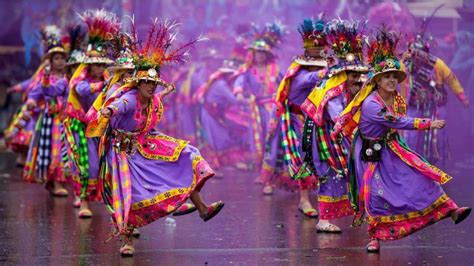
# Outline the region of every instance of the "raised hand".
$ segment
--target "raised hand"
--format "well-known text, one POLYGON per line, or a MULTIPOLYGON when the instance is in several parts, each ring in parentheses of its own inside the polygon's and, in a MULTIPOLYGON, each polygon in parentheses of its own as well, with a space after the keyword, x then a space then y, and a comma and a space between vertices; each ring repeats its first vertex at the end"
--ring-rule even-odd
POLYGON ((444 128, 446 123, 445 120, 435 120, 431 122, 430 128, 433 129, 440 129, 444 128))

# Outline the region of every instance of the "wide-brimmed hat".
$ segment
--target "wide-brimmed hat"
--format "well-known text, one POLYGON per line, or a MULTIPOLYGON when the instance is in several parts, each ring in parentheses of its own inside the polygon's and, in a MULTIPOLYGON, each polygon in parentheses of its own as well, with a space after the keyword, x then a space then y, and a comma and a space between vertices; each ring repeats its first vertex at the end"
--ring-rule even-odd
POLYGON ((298 26, 298 31, 301 36, 303 43, 303 47, 305 50, 305 54, 297 56, 293 59, 294 62, 304 66, 310 66, 327 67, 328 65, 326 59, 326 49, 328 44, 327 40, 326 31, 326 24, 324 20, 324 13, 320 13, 317 19, 304 19, 302 23, 298 26), (309 55, 307 50, 316 48, 320 50, 319 54, 315 55, 309 55))
POLYGON ((267 23, 261 31, 256 25, 252 25, 254 34, 254 40, 251 44, 247 46, 247 49, 267 52, 271 53, 273 49, 280 43, 283 36, 287 33, 285 25, 279 20, 275 20, 275 21, 271 23, 267 23))
POLYGON ((405 72, 401 70, 401 65, 399 60, 396 55, 396 49, 400 38, 398 34, 392 31, 389 31, 385 29, 380 29, 377 35, 370 43, 368 51, 368 59, 371 66, 371 70, 369 74, 369 82, 377 82, 381 77, 385 73, 389 73, 391 72, 396 74, 399 83, 401 83, 407 76, 405 72))
POLYGON ((67 58, 67 52, 64 47, 65 43, 65 40, 62 35, 61 31, 57 26, 53 25, 49 25, 44 27, 41 31, 42 42, 44 46, 44 51, 46 51, 44 55, 43 56, 43 61, 50 58, 55 53, 59 53, 64 54, 67 58))
POLYGON ((188 61, 190 55, 189 51, 198 41, 205 40, 201 36, 177 47, 174 45, 176 33, 177 23, 168 21, 160 21, 155 17, 149 31, 150 33, 144 42, 140 41, 136 33, 133 17, 131 23, 133 35, 130 36, 132 45, 130 50, 132 61, 134 65, 134 72, 133 76, 124 80, 125 83, 135 85, 140 81, 150 81, 158 83, 160 86, 169 84, 160 78, 160 68, 168 64, 175 63, 183 63, 188 61))
POLYGON ((335 19, 327 24, 327 38, 330 48, 332 49, 334 62, 329 70, 329 76, 333 76, 343 71, 353 71, 365 73, 370 69, 363 62, 363 54, 364 38, 363 31, 365 27, 365 24, 355 20, 349 20, 335 19))
POLYGON ((88 43, 86 52, 86 56, 83 63, 88 64, 110 64, 114 62, 107 55, 107 49, 113 37, 117 35, 120 28, 120 24, 114 13, 102 9, 100 10, 89 10, 79 15, 82 20, 87 27, 88 31, 88 43))

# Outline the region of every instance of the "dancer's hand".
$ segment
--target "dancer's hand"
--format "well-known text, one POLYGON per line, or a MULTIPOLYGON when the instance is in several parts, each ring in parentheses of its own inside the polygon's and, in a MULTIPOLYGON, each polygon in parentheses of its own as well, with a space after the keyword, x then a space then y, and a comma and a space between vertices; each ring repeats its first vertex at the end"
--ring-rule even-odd
POLYGON ((103 108, 100 110, 100 114, 106 118, 110 118, 112 114, 112 113, 111 109, 110 109, 106 107, 107 108, 103 108))
POLYGON ((28 110, 32 110, 33 109, 37 106, 35 101, 33 99, 29 99, 28 101, 27 99, 26 105, 28 110))
POLYGON ((469 100, 465 99, 467 100, 462 101, 462 103, 465 108, 469 108, 470 107, 470 103, 469 100))
POLYGON ((243 102, 244 101, 244 97, 242 93, 240 93, 236 95, 236 100, 239 102, 243 102))
POLYGON ((444 128, 446 123, 445 120, 433 120, 431 123, 430 128, 433 129, 440 129, 444 128))

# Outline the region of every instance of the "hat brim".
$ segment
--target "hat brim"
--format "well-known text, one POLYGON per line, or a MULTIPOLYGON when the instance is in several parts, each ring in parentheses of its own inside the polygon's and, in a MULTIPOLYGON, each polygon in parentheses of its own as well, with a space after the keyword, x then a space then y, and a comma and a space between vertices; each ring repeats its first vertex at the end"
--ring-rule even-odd
POLYGON ((398 80, 398 84, 399 83, 403 82, 406 78, 407 76, 405 72, 401 70, 397 69, 393 68, 395 69, 388 69, 375 74, 370 78, 370 82, 376 82, 380 80, 381 76, 385 73, 391 73, 391 72, 396 74, 398 80))
POLYGON ((66 65, 67 67, 71 67, 76 65, 80 65, 82 63, 80 62, 70 62, 66 63, 66 65))
POLYGON ((237 69, 235 69, 227 67, 222 67, 217 70, 224 73, 233 73, 237 71, 237 69))
POLYGON ((247 49, 250 50, 259 51, 266 52, 272 54, 272 52, 271 48, 260 47, 254 46, 248 46, 247 49))
POLYGON ((120 70, 133 70, 136 68, 129 66, 130 67, 124 66, 110 66, 112 67, 108 67, 107 70, 112 72, 120 70))
POLYGON ((126 83, 133 84, 135 85, 139 83, 139 81, 151 81, 157 83, 158 83, 158 85, 164 86, 168 84, 166 82, 159 78, 145 77, 131 77, 133 78, 128 78, 123 81, 126 83))
POLYGON ((43 61, 50 58, 54 53, 60 53, 65 55, 67 60, 68 53, 64 50, 65 49, 60 47, 56 47, 51 49, 42 57, 43 61))
POLYGON ((322 59, 318 59, 300 56, 300 57, 295 58, 294 61, 296 63, 303 66, 314 66, 323 67, 327 67, 327 61, 322 59))
POLYGON ((110 59, 105 57, 86 57, 83 62, 83 63, 88 64, 112 64, 113 62, 114 61, 110 59))
POLYGON ((333 76, 341 72, 346 71, 350 71, 363 73, 367 73, 369 72, 369 68, 365 66, 359 65, 348 65, 350 66, 338 67, 334 68, 329 71, 329 76, 333 76))

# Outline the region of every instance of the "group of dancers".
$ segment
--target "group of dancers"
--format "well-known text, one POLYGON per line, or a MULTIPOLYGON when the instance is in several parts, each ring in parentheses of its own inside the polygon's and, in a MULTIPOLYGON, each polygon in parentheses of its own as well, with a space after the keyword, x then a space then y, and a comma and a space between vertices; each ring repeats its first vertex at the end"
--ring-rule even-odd
POLYGON ((368 222, 370 240, 366 251, 379 252, 379 240, 399 239, 449 216, 458 224, 470 214, 471 208, 458 206, 440 187, 452 178, 432 164, 444 154, 440 151, 447 148, 440 130, 445 126, 446 82, 465 106, 470 105, 456 77, 440 59, 430 54, 427 36, 420 34, 408 46, 407 52, 401 53, 399 47, 400 35, 381 26, 371 35, 366 35, 366 22, 337 19, 326 21, 323 15, 302 21, 298 28, 305 54, 295 56, 284 76, 280 71, 275 50, 285 37, 287 29, 279 20, 260 27, 240 27, 237 39, 230 44, 232 51, 220 67, 216 63, 216 50, 209 49, 199 55, 199 61, 189 62, 190 49, 201 41, 212 44, 213 40, 200 37, 176 46, 178 23, 154 18, 145 39, 139 38, 133 18, 127 32, 114 14, 104 10, 89 10, 79 15, 78 21, 63 31, 52 25, 43 28, 44 55, 41 64, 31 78, 8 90, 23 94, 24 103, 5 132, 6 143, 11 150, 24 157, 23 178, 29 182, 43 183, 52 196, 67 197, 66 183, 74 188, 73 206, 79 208, 79 218, 92 218, 89 202, 101 201, 111 215, 114 232, 123 242, 119 252, 126 257, 134 255, 133 237, 140 233, 137 229, 168 215, 184 215, 197 211, 204 222, 212 219, 225 206, 222 201, 206 204, 199 191, 212 176, 222 176, 225 168, 230 167, 251 173, 258 172, 255 182, 262 184, 262 194, 272 195, 275 187, 299 193, 298 209, 309 218, 319 218, 316 227, 317 233, 340 233, 341 229, 333 223, 334 219, 354 215, 354 226, 368 222), (311 191, 317 191, 317 207, 312 207, 311 191))

